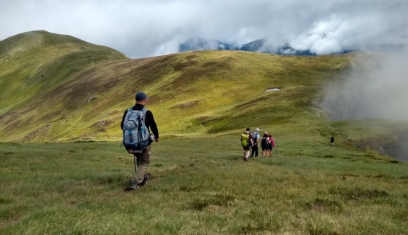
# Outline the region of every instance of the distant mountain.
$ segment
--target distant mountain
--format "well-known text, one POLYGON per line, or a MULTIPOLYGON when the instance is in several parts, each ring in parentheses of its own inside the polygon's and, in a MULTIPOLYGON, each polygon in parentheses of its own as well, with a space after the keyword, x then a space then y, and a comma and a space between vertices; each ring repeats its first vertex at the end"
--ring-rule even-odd
MULTIPOLYGON (((266 40, 262 39, 255 40, 245 44, 239 45, 235 45, 215 40, 199 38, 193 38, 187 40, 179 45, 179 52, 191 51, 204 50, 237 50, 259 52, 264 53, 284 55, 297 55, 312 56, 317 54, 313 53, 309 50, 297 50, 292 47, 288 44, 278 48, 271 48, 265 45, 266 40)), ((335 54, 342 54, 347 53, 352 51, 350 50, 345 50, 338 53, 332 53, 335 54)))
MULTIPOLYGON (((315 53, 310 52, 310 50, 297 50, 293 48, 288 44, 285 44, 285 45, 274 50, 270 48, 265 46, 265 40, 264 39, 260 39, 241 45, 238 49, 238 50, 249 51, 259 52, 272 54, 287 55, 305 55, 309 56, 316 55, 315 53)), ((341 53, 345 53, 347 52, 343 52, 341 53)))
POLYGON ((191 51, 204 50, 235 50, 235 46, 230 44, 221 42, 217 40, 208 40, 200 38, 192 38, 179 45, 179 52, 191 51))
MULTIPOLYGON (((179 45, 179 52, 191 51, 206 50, 234 50, 249 51, 265 53, 273 54, 286 55, 294 55, 313 56, 317 53, 313 53, 309 50, 296 50, 289 44, 276 48, 267 47, 265 39, 258 39, 245 44, 240 45, 236 45, 223 42, 216 40, 207 39, 201 38, 193 38, 187 40, 179 45)), ((342 54, 362 50, 366 51, 387 52, 395 52, 403 50, 407 46, 404 44, 369 44, 361 49, 349 50, 344 50, 340 52, 330 54, 342 54)))
POLYGON ((271 48, 265 47, 265 39, 260 39, 244 44, 240 45, 236 45, 222 42, 217 40, 211 40, 200 38, 193 38, 187 40, 179 45, 179 52, 191 51, 206 50, 234 50, 249 51, 265 53, 273 54, 288 55, 316 55, 308 50, 295 50, 288 44, 279 48, 272 50, 271 48))

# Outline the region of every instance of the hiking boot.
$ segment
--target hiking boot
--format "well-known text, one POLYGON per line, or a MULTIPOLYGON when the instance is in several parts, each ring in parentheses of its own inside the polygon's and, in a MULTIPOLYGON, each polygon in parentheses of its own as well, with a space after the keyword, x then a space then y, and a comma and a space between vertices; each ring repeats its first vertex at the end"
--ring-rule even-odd
POLYGON ((147 173, 144 177, 143 183, 145 181, 146 181, 150 180, 152 177, 150 173, 147 173))
POLYGON ((126 189, 126 191, 130 191, 135 190, 141 187, 140 186, 139 184, 135 184, 130 186, 126 189))
POLYGON ((148 183, 146 182, 152 178, 152 177, 150 173, 147 173, 144 177, 143 181, 139 184, 137 185, 142 186, 144 186, 148 183))

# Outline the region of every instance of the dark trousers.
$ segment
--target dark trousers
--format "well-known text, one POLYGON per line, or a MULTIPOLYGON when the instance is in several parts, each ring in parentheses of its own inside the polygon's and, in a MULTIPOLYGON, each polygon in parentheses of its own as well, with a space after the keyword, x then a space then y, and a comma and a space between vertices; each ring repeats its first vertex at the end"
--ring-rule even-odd
POLYGON ((250 157, 255 157, 253 156, 258 157, 258 147, 259 146, 256 145, 252 146, 252 151, 250 157))

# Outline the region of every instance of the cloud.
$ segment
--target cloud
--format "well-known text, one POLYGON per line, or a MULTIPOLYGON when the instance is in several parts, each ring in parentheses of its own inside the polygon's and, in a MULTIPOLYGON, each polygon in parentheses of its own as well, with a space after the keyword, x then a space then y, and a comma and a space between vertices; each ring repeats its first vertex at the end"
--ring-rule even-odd
POLYGON ((359 62, 360 66, 355 66, 347 76, 328 86, 325 91, 323 105, 334 112, 330 115, 336 119, 341 119, 345 120, 350 119, 378 119, 400 121, 408 122, 408 107, 407 103, 408 97, 408 76, 408 67, 405 65, 408 60, 408 49, 390 54, 378 54, 372 57, 359 62))
MULTIPOLYGON (((408 49, 393 53, 378 53, 364 58, 360 61, 358 66, 352 66, 351 71, 336 79, 337 80, 326 87, 322 104, 331 118, 339 120, 374 120, 391 121, 399 124, 397 128, 387 128, 389 134, 383 139, 381 143, 375 142, 375 146, 369 146, 398 160, 408 162, 408 133, 406 128, 408 121, 408 106, 407 102, 408 98, 408 67, 405 65, 408 60, 408 49)), ((370 131, 361 126, 361 132, 370 131)))
POLYGON ((105 0, 75 0, 65 1, 43 0, 1 0, 0 5, 0 40, 24 32, 34 30, 45 30, 56 33, 71 35, 92 43, 104 45, 118 50, 133 58, 147 57, 177 52, 178 45, 189 38, 198 37, 218 40, 229 43, 242 44, 258 39, 266 39, 268 47, 277 48, 289 42, 294 49, 308 49, 318 54, 331 53, 346 49, 368 49, 385 44, 405 44, 408 38, 407 16, 408 4, 407 0, 392 0, 388 1, 376 0, 362 0, 358 1, 346 0, 323 1, 313 0, 298 1, 294 0, 281 1, 275 0, 239 0, 235 1, 217 0, 199 0, 195 1, 181 0, 160 1, 124 0, 109 1, 105 0))

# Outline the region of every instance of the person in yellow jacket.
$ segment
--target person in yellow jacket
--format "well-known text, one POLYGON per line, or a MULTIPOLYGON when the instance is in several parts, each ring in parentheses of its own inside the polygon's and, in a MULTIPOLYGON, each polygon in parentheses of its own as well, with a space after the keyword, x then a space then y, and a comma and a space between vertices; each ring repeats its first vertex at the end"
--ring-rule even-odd
POLYGON ((243 148, 244 152, 243 160, 246 161, 247 161, 249 157, 250 151, 252 144, 252 140, 250 130, 250 128, 246 128, 246 131, 243 133, 242 133, 240 138, 241 144, 243 148))

